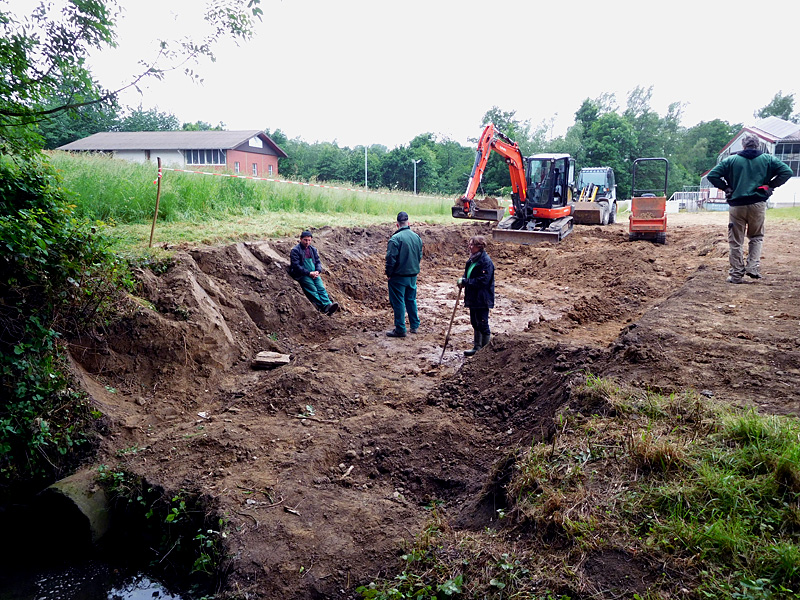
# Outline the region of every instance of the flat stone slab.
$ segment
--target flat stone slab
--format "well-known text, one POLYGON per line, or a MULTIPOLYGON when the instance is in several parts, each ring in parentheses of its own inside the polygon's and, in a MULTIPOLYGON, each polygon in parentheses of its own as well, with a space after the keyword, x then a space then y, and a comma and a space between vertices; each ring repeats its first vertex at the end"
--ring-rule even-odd
POLYGON ((269 351, 263 351, 258 353, 251 363, 251 367, 255 369, 269 369, 289 364, 290 362, 290 355, 269 351))

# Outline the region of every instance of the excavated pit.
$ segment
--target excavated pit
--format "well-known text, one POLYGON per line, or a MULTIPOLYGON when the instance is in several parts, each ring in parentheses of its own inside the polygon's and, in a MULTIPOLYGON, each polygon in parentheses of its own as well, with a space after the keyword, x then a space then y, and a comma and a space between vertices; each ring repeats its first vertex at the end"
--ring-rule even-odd
POLYGON ((459 309, 441 366, 439 362, 470 235, 489 233, 490 224, 414 225, 425 245, 418 295, 422 322, 420 335, 391 340, 383 334, 393 324, 382 266, 391 227, 315 230, 314 242, 328 271, 324 283, 343 309, 331 318, 317 314, 285 271, 286 259, 295 240, 286 239, 203 248, 177 248, 173 265, 163 274, 139 272, 141 299, 127 317, 92 335, 71 341, 71 353, 84 385, 113 424, 98 461, 134 472, 168 490, 186 489, 213 498, 228 521, 229 591, 260 598, 352 597, 354 588, 379 575, 392 575, 402 541, 413 539, 430 514, 423 508, 436 499, 455 528, 493 527, 516 449, 551 435, 555 411, 570 400, 570 388, 588 372, 665 391, 692 387, 720 399, 778 413, 799 413, 800 349, 797 342, 800 265, 795 224, 771 224, 765 245, 765 281, 741 286, 726 285, 727 251, 724 220, 672 221, 666 246, 628 242, 625 224, 578 228, 561 243, 526 246, 490 242, 488 251, 495 263, 497 303, 490 317, 494 335, 491 345, 466 362, 461 353, 472 339, 467 310, 459 309), (292 355, 289 366, 253 371, 250 360, 263 349, 292 355))

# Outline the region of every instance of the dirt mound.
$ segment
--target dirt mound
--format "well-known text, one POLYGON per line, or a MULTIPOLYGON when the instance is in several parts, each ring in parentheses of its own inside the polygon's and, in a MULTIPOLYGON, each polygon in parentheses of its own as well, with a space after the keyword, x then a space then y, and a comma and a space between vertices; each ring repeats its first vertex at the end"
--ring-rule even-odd
MULTIPOLYGON (((738 286, 726 285, 725 223, 685 224, 673 218, 666 246, 628 242, 624 226, 578 227, 561 243, 536 246, 490 243, 488 250, 497 267, 497 303, 490 316, 492 344, 466 363, 462 354, 472 337, 467 311, 459 308, 441 365, 442 345, 456 298, 455 279, 463 273, 466 240, 474 234, 490 235, 491 224, 413 225, 425 243, 418 293, 422 323, 420 334, 397 340, 383 334, 393 324, 382 270, 386 243, 393 226, 315 230, 314 240, 326 268, 325 283, 342 310, 331 318, 318 314, 286 272, 288 252, 297 240, 285 239, 181 250, 166 273, 139 272, 140 296, 131 315, 90 336, 72 340, 71 353, 90 393, 113 424, 100 460, 109 466, 120 465, 169 490, 190 489, 213 497, 228 521, 231 568, 227 590, 254 598, 352 597, 354 587, 395 569, 398 548, 418 532, 430 514, 424 508, 442 501, 456 528, 490 525, 517 448, 552 434, 554 414, 571 399, 572 385, 590 372, 663 390, 692 387, 734 403, 754 402, 773 412, 799 412, 800 354, 797 338, 800 261, 794 225, 772 225, 766 240, 765 280, 738 286), (254 371, 249 362, 262 349, 291 355, 290 365, 272 370, 254 371)), ((585 565, 593 578, 602 578, 602 564, 617 558, 609 554, 585 565)))

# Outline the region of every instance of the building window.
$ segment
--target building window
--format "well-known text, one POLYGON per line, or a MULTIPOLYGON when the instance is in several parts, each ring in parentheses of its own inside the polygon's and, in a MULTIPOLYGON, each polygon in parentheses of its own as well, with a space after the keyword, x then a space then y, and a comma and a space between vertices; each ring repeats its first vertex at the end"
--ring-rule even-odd
POLYGON ((257 163, 252 163, 252 175, 254 176, 258 176, 258 172, 257 163))
POLYGON ((234 169, 235 173, 240 173, 240 162, 236 161, 234 164, 234 169))
POLYGON ((194 149, 192 150, 185 150, 186 164, 193 165, 226 165, 226 151, 219 149, 194 149))
POLYGON ((789 166, 792 170, 795 177, 800 176, 800 143, 780 143, 776 145, 775 152, 775 156, 789 166))
POLYGON ((273 166, 274 165, 270 164, 268 166, 268 172, 270 176, 272 176, 274 171, 273 166))

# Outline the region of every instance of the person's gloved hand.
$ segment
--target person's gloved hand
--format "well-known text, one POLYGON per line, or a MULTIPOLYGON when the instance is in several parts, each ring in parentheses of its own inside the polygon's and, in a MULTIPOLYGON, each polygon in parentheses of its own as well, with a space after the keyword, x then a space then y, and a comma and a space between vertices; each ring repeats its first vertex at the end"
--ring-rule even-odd
POLYGON ((457 280, 457 285, 460 289, 464 287, 464 279, 463 277, 459 277, 457 280))
POLYGON ((768 185, 763 185, 758 187, 758 189, 763 191, 766 195, 768 197, 770 197, 773 193, 773 189, 768 185))

